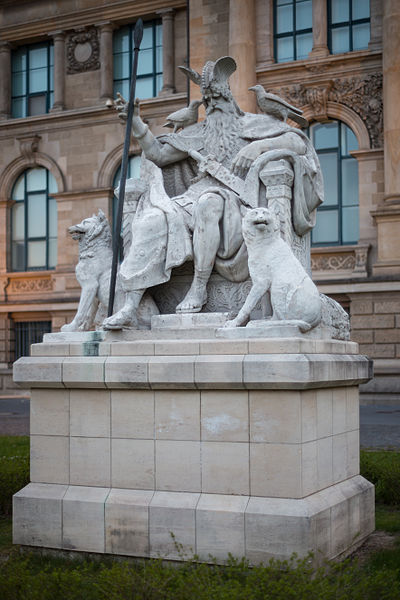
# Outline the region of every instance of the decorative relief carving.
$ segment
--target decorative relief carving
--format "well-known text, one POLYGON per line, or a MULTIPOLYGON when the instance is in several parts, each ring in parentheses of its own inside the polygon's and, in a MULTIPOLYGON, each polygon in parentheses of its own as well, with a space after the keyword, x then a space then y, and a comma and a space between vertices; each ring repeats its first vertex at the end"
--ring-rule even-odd
POLYGON ((352 270, 356 267, 356 260, 354 255, 324 255, 320 256, 312 256, 311 261, 312 271, 325 271, 352 270))
POLYGON ((98 32, 94 26, 86 29, 77 31, 69 35, 67 41, 67 73, 72 74, 100 69, 100 49, 99 45, 98 32))
POLYGON ((9 294, 24 293, 49 292, 53 290, 53 281, 49 278, 25 278, 21 279, 11 279, 7 291, 9 294))
POLYGON ((39 143, 42 136, 36 135, 29 135, 27 136, 22 136, 17 138, 20 144, 20 151, 22 156, 30 163, 35 163, 35 156, 39 148, 39 143))
POLYGON ((367 268, 368 252, 371 245, 362 243, 352 247, 322 248, 314 248, 311 259, 311 263, 314 274, 318 272, 327 272, 327 276, 335 274, 335 271, 340 276, 340 272, 347 271, 346 276, 361 277, 367 276, 367 268))
POLYGON ((383 114, 382 91, 382 74, 376 73, 362 77, 342 78, 331 81, 324 85, 318 85, 313 88, 308 84, 297 84, 273 90, 277 94, 284 97, 287 101, 298 106, 303 106, 310 104, 317 119, 326 113, 326 105, 328 101, 335 102, 345 105, 356 112, 365 123, 369 133, 372 148, 379 148, 383 146, 383 114))

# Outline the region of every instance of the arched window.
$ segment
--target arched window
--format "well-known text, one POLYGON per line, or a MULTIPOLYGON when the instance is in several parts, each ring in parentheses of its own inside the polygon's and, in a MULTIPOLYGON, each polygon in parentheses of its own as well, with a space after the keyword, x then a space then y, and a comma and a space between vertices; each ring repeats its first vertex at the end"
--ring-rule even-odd
POLYGON ((55 268, 57 261, 57 208, 56 199, 50 195, 57 192, 57 185, 54 177, 47 169, 39 167, 29 169, 22 173, 14 184, 12 192, 11 223, 11 271, 44 270, 55 268))
MULTIPOLYGON (((139 178, 140 174, 141 155, 133 155, 129 157, 127 174, 127 178, 139 178)), ((114 225, 116 222, 117 210, 118 204, 117 199, 114 195, 113 199, 112 212, 112 219, 114 225)), ((121 166, 119 166, 114 176, 113 181, 113 188, 115 189, 118 187, 121 175, 121 166)))
POLYGON ((318 246, 357 244, 359 237, 358 175, 358 167, 357 160, 349 154, 352 150, 358 150, 358 143, 355 135, 349 127, 340 121, 333 121, 328 123, 311 125, 311 138, 320 160, 324 181, 324 203, 317 209, 317 221, 312 233, 312 244, 318 246))

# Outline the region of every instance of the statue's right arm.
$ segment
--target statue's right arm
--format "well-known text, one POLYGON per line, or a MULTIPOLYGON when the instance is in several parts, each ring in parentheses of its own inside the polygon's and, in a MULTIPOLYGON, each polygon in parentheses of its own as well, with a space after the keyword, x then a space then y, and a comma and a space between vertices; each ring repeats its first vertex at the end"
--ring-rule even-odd
MULTIPOLYGON (((144 123, 139 114, 139 103, 137 99, 134 104, 132 123, 132 135, 138 142, 144 152, 146 158, 152 161, 160 168, 172 163, 182 160, 188 157, 188 153, 176 149, 169 144, 163 144, 158 141, 150 131, 148 125, 144 123)), ((127 116, 127 103, 118 92, 115 107, 119 112, 119 116, 122 120, 126 120, 127 116)))

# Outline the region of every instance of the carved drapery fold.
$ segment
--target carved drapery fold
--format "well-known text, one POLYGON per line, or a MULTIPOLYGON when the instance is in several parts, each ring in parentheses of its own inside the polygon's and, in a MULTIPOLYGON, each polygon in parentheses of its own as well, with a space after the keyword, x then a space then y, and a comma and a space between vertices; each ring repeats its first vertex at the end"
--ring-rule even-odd
POLYGON ((296 84, 272 90, 291 103, 299 107, 310 105, 317 120, 327 119, 327 101, 334 102, 347 106, 360 116, 367 128, 372 148, 379 148, 383 146, 383 113, 382 90, 382 73, 374 73, 367 76, 335 79, 315 86, 308 84, 296 84))

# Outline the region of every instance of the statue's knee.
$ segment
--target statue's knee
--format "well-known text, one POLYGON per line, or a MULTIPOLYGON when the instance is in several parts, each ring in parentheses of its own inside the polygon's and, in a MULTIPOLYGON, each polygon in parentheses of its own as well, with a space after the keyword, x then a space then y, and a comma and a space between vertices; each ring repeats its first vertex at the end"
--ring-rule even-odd
POLYGON ((195 213, 195 218, 201 218, 204 220, 213 220, 216 218, 221 218, 223 213, 223 201, 222 197, 217 194, 211 193, 206 193, 201 195, 196 204, 195 213))

